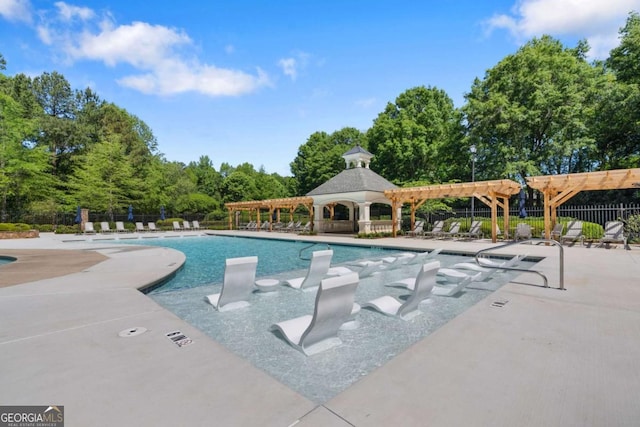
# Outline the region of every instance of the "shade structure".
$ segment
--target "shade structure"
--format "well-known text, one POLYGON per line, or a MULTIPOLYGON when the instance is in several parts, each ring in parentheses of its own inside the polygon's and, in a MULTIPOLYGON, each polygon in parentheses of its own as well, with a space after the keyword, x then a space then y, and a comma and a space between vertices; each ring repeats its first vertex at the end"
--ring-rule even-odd
POLYGON ((127 220, 131 222, 134 220, 133 212, 133 208, 132 205, 129 205, 128 211, 128 215, 127 220))
POLYGON ((160 211, 160 220, 164 220, 166 219, 165 216, 165 210, 164 206, 161 206, 160 211))
POLYGON ((522 218, 526 218, 527 214, 525 207, 526 197, 525 190, 521 188, 519 195, 519 217, 522 218))
POLYGON ((76 215, 74 219, 74 223, 77 224, 81 223, 82 221, 81 211, 81 207, 79 206, 77 206, 77 210, 76 215))

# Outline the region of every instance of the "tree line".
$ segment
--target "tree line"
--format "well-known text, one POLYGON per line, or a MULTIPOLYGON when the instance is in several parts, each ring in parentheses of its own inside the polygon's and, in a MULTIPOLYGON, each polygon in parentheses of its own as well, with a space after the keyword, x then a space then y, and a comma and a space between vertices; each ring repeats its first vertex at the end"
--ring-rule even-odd
MULTIPOLYGON (((640 15, 632 11, 620 33, 621 44, 612 50, 607 60, 587 62, 588 45, 585 40, 570 48, 550 36, 535 37, 474 80, 461 108, 456 108, 446 92, 436 87, 422 86, 408 89, 386 105, 366 131, 348 127, 332 132, 316 131, 302 144, 290 165, 292 175, 284 177, 246 163, 235 166, 224 163, 216 170, 210 157, 205 155, 188 164, 167 160, 158 148, 158 141, 144 121, 119 106, 101 99, 92 89, 73 90, 64 76, 54 71, 32 78, 21 73, 10 77, 0 72, 0 222, 31 212, 73 211, 77 205, 110 215, 123 212, 132 203, 138 212, 155 212, 162 206, 173 213, 205 213, 224 219, 224 202, 302 196, 345 168, 341 155, 358 144, 375 154, 370 168, 400 186, 471 181, 471 146, 475 147, 475 180, 510 178, 523 183, 528 176, 639 167, 640 151, 640 15)), ((638 199, 637 189, 603 196, 579 195, 584 198, 638 199)), ((6 70, 6 62, 0 54, 0 70, 6 70)))

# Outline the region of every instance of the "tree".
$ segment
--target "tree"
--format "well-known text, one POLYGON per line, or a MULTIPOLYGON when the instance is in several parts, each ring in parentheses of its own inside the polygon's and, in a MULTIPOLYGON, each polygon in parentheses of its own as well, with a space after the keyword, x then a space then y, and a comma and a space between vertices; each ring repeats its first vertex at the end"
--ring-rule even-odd
POLYGON ((141 197, 141 182, 136 175, 132 162, 127 158, 126 148, 115 136, 108 140, 97 144, 88 151, 76 172, 70 185, 76 194, 76 203, 91 209, 107 213, 112 221, 115 212, 124 210, 128 205, 133 203, 141 197))
POLYGON ((300 146, 296 157, 290 165, 292 173, 298 184, 298 195, 305 194, 339 173, 346 167, 342 155, 358 144, 366 148, 365 136, 358 129, 346 127, 330 135, 325 132, 316 132, 309 137, 306 143, 300 146))
POLYGON ((568 173, 585 171, 591 168, 590 156, 595 146, 589 128, 594 115, 594 94, 601 74, 581 58, 576 49, 565 49, 560 42, 547 36, 527 42, 514 54, 507 56, 494 67, 487 71, 483 80, 475 79, 470 92, 465 96, 467 103, 463 108, 468 126, 468 145, 475 144, 478 150, 478 174, 481 179, 511 178, 523 182, 529 175, 568 173))
POLYGON ((187 167, 192 170, 196 177, 196 183, 198 192, 202 193, 215 198, 220 198, 220 188, 222 184, 222 177, 215 169, 211 160, 208 156, 204 155, 199 158, 198 162, 191 162, 187 167))
POLYGON ((384 112, 380 113, 367 133, 367 139, 370 151, 375 155, 371 167, 387 179, 400 183, 407 181, 424 180, 430 182, 440 182, 450 179, 453 164, 440 157, 444 152, 452 152, 447 147, 458 146, 463 136, 460 112, 456 110, 450 97, 442 90, 436 88, 423 86, 410 89, 397 96, 395 104, 388 103, 384 112))
POLYGON ((255 179, 251 176, 250 176, 244 172, 236 170, 226 177, 222 184, 223 202, 236 202, 241 201, 256 200, 257 189, 255 179))
POLYGON ((27 135, 33 132, 33 123, 23 118, 23 113, 19 104, 8 95, 0 93, 0 221, 6 221, 8 216, 8 209, 10 204, 15 211, 18 207, 23 207, 30 201, 48 192, 51 183, 48 173, 48 165, 46 155, 42 149, 26 147, 23 143, 27 135))
POLYGON ((621 42, 617 47, 611 50, 609 58, 606 61, 606 66, 614 71, 618 79, 622 82, 640 84, 640 15, 636 12, 631 12, 628 17, 625 26, 619 30, 621 42))

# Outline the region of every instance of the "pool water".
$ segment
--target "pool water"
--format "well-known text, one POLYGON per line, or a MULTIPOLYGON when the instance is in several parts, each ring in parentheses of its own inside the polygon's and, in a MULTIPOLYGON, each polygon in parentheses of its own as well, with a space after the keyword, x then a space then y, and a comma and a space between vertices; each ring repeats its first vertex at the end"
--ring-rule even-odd
POLYGON ((6 258, 0 257, 0 266, 11 263, 11 262, 16 261, 12 258, 6 258))
POLYGON ((169 247, 183 252, 187 258, 185 265, 172 279, 159 288, 154 289, 151 293, 159 293, 180 289, 197 287, 208 284, 222 283, 226 258, 252 256, 258 256, 257 277, 267 276, 287 271, 306 269, 313 251, 329 249, 333 249, 332 265, 362 258, 375 258, 383 256, 392 256, 400 251, 369 247, 319 244, 299 241, 286 241, 252 238, 217 236, 186 238, 156 239, 145 241, 145 245, 169 247))
MULTIPOLYGON (((276 241, 264 239, 216 237, 210 238, 159 239, 152 244, 171 247, 183 251, 187 256, 186 266, 174 279, 161 288, 147 295, 155 301, 233 352, 317 404, 323 404, 365 376, 489 295, 519 273, 513 272, 496 273, 487 282, 474 282, 454 297, 433 296, 419 306, 422 314, 409 321, 386 316, 364 307, 358 315, 359 328, 338 332, 343 344, 313 356, 306 356, 289 345, 279 333, 269 331, 269 327, 274 323, 313 313, 316 292, 296 290, 286 286, 279 286, 276 292, 251 294, 249 307, 226 312, 218 312, 203 299, 207 295, 220 292, 225 257, 257 255, 259 259, 257 278, 275 278, 281 280, 305 276, 309 261, 299 260, 298 253, 309 243, 276 241)), ((402 301, 411 291, 387 285, 395 280, 416 276, 420 266, 415 265, 387 271, 360 280, 355 297, 356 302, 361 304, 383 295, 391 295, 402 301)), ((333 266, 352 260, 378 258, 393 253, 388 250, 331 245, 334 252, 333 266)), ((467 256, 439 254, 437 258, 443 267, 471 259, 467 256)), ((304 250, 309 251, 326 249, 326 244, 304 250)), ((519 266, 527 267, 534 264, 526 261, 519 266)))

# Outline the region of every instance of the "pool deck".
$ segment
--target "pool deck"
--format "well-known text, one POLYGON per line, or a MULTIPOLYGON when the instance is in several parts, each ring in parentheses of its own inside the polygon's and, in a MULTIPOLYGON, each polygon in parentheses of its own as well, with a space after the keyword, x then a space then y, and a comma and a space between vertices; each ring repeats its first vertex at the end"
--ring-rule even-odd
MULTIPOLYGON (((278 382, 143 295, 137 289, 161 280, 185 263, 184 254, 168 248, 118 247, 118 240, 88 241, 84 236, 57 236, 45 233, 38 239, 0 240, 0 254, 18 257, 10 275, 0 270, 0 405, 65 405, 66 425, 175 426, 424 426, 637 426, 640 412, 640 248, 564 247, 564 291, 558 290, 559 252, 556 246, 518 245, 502 250, 506 254, 524 253, 546 258, 535 267, 548 275, 551 288, 541 288, 539 276, 523 274, 324 404, 317 405, 278 382), (178 330, 194 342, 180 348, 165 335, 178 330), (47 256, 73 258, 68 262, 46 262, 47 256), (147 332, 121 338, 119 332, 138 331, 145 327, 147 332), (496 301, 508 301, 501 308, 491 305, 496 301)), ((218 232, 225 235, 266 237, 402 248, 473 252, 494 245, 487 241, 422 240, 408 238, 365 240, 344 236, 301 236, 261 232, 218 232)), ((199 234, 166 232, 163 237, 199 234)))

